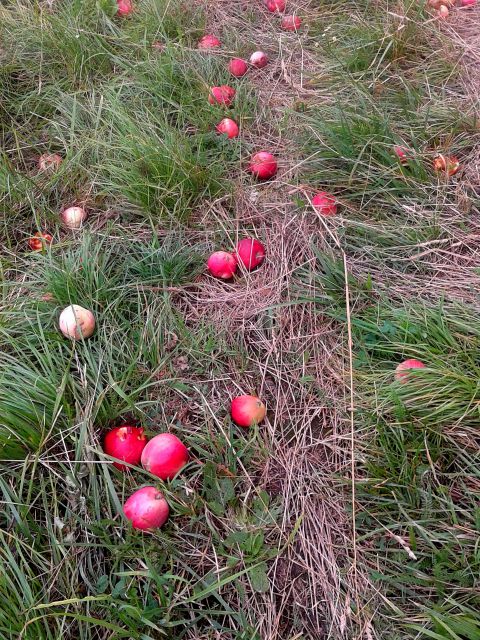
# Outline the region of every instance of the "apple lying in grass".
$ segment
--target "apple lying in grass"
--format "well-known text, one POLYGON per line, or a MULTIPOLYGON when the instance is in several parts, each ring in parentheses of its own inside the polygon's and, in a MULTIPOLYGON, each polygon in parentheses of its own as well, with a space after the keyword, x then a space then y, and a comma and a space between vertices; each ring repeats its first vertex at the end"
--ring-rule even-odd
POLYGON ((239 128, 236 122, 232 119, 228 118, 224 118, 216 127, 217 131, 223 134, 226 134, 229 139, 237 137, 239 133, 239 128))
POLYGON ((133 13, 134 9, 133 4, 131 0, 117 0, 117 15, 124 17, 125 17, 133 13))
POLYGON ((74 304, 65 308, 61 313, 59 319, 59 326, 60 330, 64 336, 75 340, 88 338, 94 333, 95 327, 95 318, 92 312, 79 305, 74 304))
POLYGON ((265 151, 260 151, 253 155, 248 166, 248 171, 260 180, 267 180, 273 177, 277 173, 278 165, 274 155, 265 151))
POLYGON ((204 50, 218 48, 221 46, 221 42, 217 37, 211 34, 207 34, 202 37, 198 43, 198 48, 204 50))
POLYGON ((460 0, 460 6, 463 7, 468 7, 476 5, 477 1, 478 0, 460 0))
POLYGON ((248 70, 248 66, 245 60, 238 58, 234 58, 229 62, 228 69, 231 74, 236 77, 241 77, 246 74, 248 70))
POLYGON ((259 266, 264 261, 265 255, 265 248, 263 244, 256 239, 250 238, 244 238, 238 242, 235 253, 237 261, 242 264, 247 270, 251 270, 259 266))
POLYGON ((286 0, 266 0, 266 8, 271 12, 284 12, 286 7, 286 0))
POLYGON ((250 64, 258 69, 264 68, 268 63, 268 57, 266 53, 262 51, 255 51, 250 57, 250 64))
MULTIPOLYGON (((129 425, 124 425, 112 429, 105 435, 103 448, 106 454, 113 457, 133 465, 138 465, 140 461, 142 452, 147 443, 147 439, 144 433, 144 429, 129 425)), ((113 462, 114 466, 121 471, 126 471, 128 467, 118 462, 113 462)))
POLYGON ((414 369, 425 368, 425 364, 419 360, 415 359, 408 359, 397 365, 395 372, 395 381, 406 381, 409 376, 408 372, 414 369))
POLYGON ((211 88, 208 100, 210 104, 215 105, 215 104, 227 106, 227 107, 231 105, 235 97, 236 93, 235 89, 227 85, 220 86, 216 86, 211 88))
POLYGON ((436 156, 433 162, 433 166, 434 170, 438 172, 442 171, 447 173, 448 176, 452 176, 456 174, 460 167, 460 163, 457 157, 453 156, 447 156, 440 154, 436 156))
POLYGON ((51 154, 50 153, 46 153, 39 156, 38 163, 38 167, 40 171, 45 172, 53 172, 59 169, 60 166, 63 161, 63 159, 59 154, 55 153, 51 154))
POLYGON ((207 268, 214 277, 227 280, 232 278, 237 268, 237 262, 235 257, 230 253, 223 251, 217 251, 210 256, 207 262, 207 268))
POLYGON ((42 251, 47 245, 52 244, 53 238, 49 233, 36 232, 34 237, 29 238, 28 243, 29 246, 32 251, 42 251))
POLYGON ((169 513, 169 506, 163 495, 159 490, 152 486, 147 486, 137 490, 128 498, 124 504, 123 509, 125 517, 129 520, 134 528, 145 531, 152 531, 162 527, 168 519, 169 513))
POLYGON ((67 208, 62 211, 61 216, 63 222, 65 226, 71 229, 78 229, 82 227, 83 223, 87 217, 87 212, 83 207, 77 206, 73 206, 67 208))
POLYGON ((337 203, 336 198, 332 195, 323 191, 316 194, 312 199, 312 204, 316 211, 325 216, 334 216, 337 212, 337 203))
POLYGON ((168 433, 163 433, 154 437, 148 442, 143 450, 141 457, 142 466, 149 472, 163 480, 172 479, 187 464, 189 457, 188 449, 175 435, 168 433))
POLYGON ((292 15, 282 17, 281 25, 282 29, 288 31, 297 31, 301 27, 302 21, 300 17, 292 15))
POLYGON ((243 395, 233 398, 231 405, 231 415, 232 419, 238 426, 247 428, 259 423, 264 419, 266 412, 265 404, 257 397, 252 395, 243 395))
POLYGON ((409 149, 406 147, 398 145, 395 145, 393 148, 394 153, 399 161, 402 165, 406 165, 408 164, 409 156, 409 149))
POLYGON ((440 19, 444 19, 448 18, 450 11, 448 7, 446 5, 442 4, 438 9, 437 14, 440 19))

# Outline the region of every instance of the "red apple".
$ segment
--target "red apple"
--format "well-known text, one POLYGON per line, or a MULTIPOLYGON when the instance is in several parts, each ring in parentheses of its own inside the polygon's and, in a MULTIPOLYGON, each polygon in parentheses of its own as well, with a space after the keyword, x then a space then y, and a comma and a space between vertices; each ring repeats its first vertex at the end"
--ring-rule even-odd
POLYGON ((117 14, 120 16, 127 16, 133 13, 134 9, 133 4, 131 0, 117 0, 117 14))
POLYGON ((410 155, 410 151, 407 147, 396 145, 393 148, 394 153, 401 164, 405 165, 408 164, 409 157, 410 155))
POLYGON ((326 192, 318 192, 312 199, 312 204, 316 211, 325 216, 331 216, 337 214, 337 204, 336 200, 334 196, 326 192))
POLYGON ((130 520, 134 528, 145 531, 152 531, 163 526, 167 520, 169 515, 169 506, 162 493, 152 486, 147 486, 136 490, 125 502, 123 508, 124 514, 128 520, 130 520))
POLYGON ((244 395, 233 398, 231 405, 231 416, 234 422, 239 426, 247 428, 255 424, 259 424, 264 418, 266 413, 266 409, 264 404, 258 397, 250 395, 244 395))
POLYGON ((274 176, 277 172, 278 167, 276 159, 271 153, 264 151, 260 151, 253 155, 250 161, 248 169, 254 176, 261 180, 266 180, 274 176))
POLYGON ((38 167, 40 171, 45 171, 52 172, 58 170, 58 169, 63 161, 63 158, 59 154, 53 153, 54 154, 45 153, 40 156, 38 160, 38 167))
POLYGON ((239 133, 239 128, 236 122, 232 119, 228 118, 224 118, 216 127, 217 131, 228 136, 229 139, 237 137, 239 133))
POLYGON ((220 47, 221 43, 219 39, 215 36, 211 34, 207 34, 202 37, 198 43, 198 49, 211 49, 220 47))
POLYGON ((33 237, 29 238, 28 243, 29 246, 32 251, 42 251, 46 246, 52 243, 53 239, 51 235, 47 233, 37 232, 33 237))
POLYGON ((255 67, 259 69, 264 68, 268 63, 268 57, 266 53, 262 51, 255 51, 250 57, 250 64, 255 67))
POLYGON ((212 275, 218 278, 227 280, 232 278, 237 268, 237 262, 235 257, 230 253, 223 251, 217 251, 210 256, 207 262, 207 267, 212 275))
MULTIPOLYGON (((133 465, 138 465, 140 461, 142 452, 147 443, 147 439, 143 428, 127 425, 114 428, 105 435, 104 442, 104 451, 109 455, 133 465)), ((127 466, 117 462, 113 462, 114 466, 121 471, 128 470, 127 466)))
POLYGON ((408 378, 408 371, 413 369, 424 368, 426 365, 422 362, 416 359, 408 359, 397 365, 395 372, 395 381, 406 381, 408 378))
POLYGON ((59 327, 62 334, 66 337, 76 340, 89 338, 93 334, 95 327, 95 318, 92 312, 79 305, 74 304, 65 308, 61 313, 59 319, 59 327))
POLYGON ((460 6, 463 7, 473 6, 476 4, 477 0, 460 0, 460 6))
POLYGON ((460 167, 460 163, 457 157, 453 156, 445 156, 440 154, 433 160, 433 166, 436 172, 442 171, 446 172, 448 176, 452 176, 456 174, 460 167))
POLYGON ((148 442, 143 450, 141 457, 142 466, 149 472, 163 480, 172 479, 187 464, 189 457, 188 449, 175 435, 168 433, 163 433, 154 437, 148 442))
POLYGON ((286 5, 286 0, 266 0, 266 8, 271 12, 281 12, 285 11, 286 5))
POLYGON ((265 257, 265 248, 263 244, 256 239, 250 238, 244 238, 238 242, 235 253, 237 260, 243 264, 247 270, 252 270, 261 264, 265 257))
POLYGON ((228 68, 229 72, 236 77, 241 77, 246 74, 248 70, 248 66, 246 62, 242 59, 238 58, 233 58, 229 63, 228 68))
POLYGON ((236 93, 235 89, 227 85, 223 85, 218 87, 211 87, 208 99, 210 104, 214 105, 217 104, 223 105, 227 107, 231 105, 235 97, 236 93))
POLYGON ((285 31, 297 31, 300 27, 302 23, 301 17, 290 15, 282 17, 281 26, 285 31))
POLYGON ((87 217, 87 211, 82 207, 77 206, 69 207, 62 211, 61 216, 63 222, 68 228, 73 229, 77 229, 82 227, 84 221, 87 217))

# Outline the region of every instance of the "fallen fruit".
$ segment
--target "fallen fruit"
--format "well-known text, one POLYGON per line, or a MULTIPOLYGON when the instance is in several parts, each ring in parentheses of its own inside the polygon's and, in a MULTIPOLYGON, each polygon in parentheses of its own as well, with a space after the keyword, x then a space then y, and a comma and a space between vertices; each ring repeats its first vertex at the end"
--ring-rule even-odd
POLYGON ((133 13, 134 8, 131 0, 117 0, 117 14, 120 16, 127 16, 133 13))
POLYGON ((336 198, 332 195, 326 192, 318 192, 312 199, 312 204, 317 212, 325 216, 331 216, 337 214, 337 203, 336 198))
POLYGON ((266 180, 272 177, 277 173, 278 165, 274 155, 265 151, 260 151, 253 155, 250 161, 248 168, 249 172, 255 176, 260 180, 266 180))
POLYGON ((74 304, 65 308, 61 313, 59 319, 59 326, 60 330, 64 336, 75 340, 88 338, 93 334, 95 327, 95 318, 92 312, 79 305, 74 304))
MULTIPOLYGON (((105 435, 103 448, 106 454, 133 465, 138 465, 140 461, 142 452, 147 443, 147 439, 143 428, 127 425, 114 428, 105 435)), ((128 470, 127 466, 117 462, 113 462, 114 466, 121 471, 128 470)))
POLYGON ((297 31, 301 27, 302 21, 299 16, 284 16, 281 22, 281 26, 284 30, 289 31, 297 31))
POLYGON ((409 151, 410 150, 405 147, 397 145, 393 146, 393 150, 398 159, 400 163, 404 165, 408 164, 409 156, 409 151))
POLYGON ((235 89, 227 85, 223 85, 218 87, 212 87, 208 98, 210 105, 219 104, 227 106, 230 106, 232 103, 236 93, 235 89))
POLYGON ((261 264, 265 257, 265 248, 263 244, 256 239, 250 238, 244 238, 238 242, 235 253, 237 260, 243 264, 247 270, 252 270, 261 264))
POLYGON ((250 64, 255 67, 259 69, 264 68, 268 63, 268 57, 266 53, 262 51, 255 51, 250 57, 250 64))
POLYGON ((223 251, 217 251, 210 256, 207 262, 207 267, 212 275, 218 278, 225 279, 227 280, 232 278, 237 268, 237 262, 235 257, 230 253, 223 251))
POLYGON ((281 12, 285 11, 286 5, 286 0, 266 0, 266 8, 271 12, 281 12))
POLYGON ((202 37, 198 43, 198 49, 211 49, 220 47, 221 43, 219 39, 215 36, 211 34, 207 34, 202 37))
POLYGON ((188 449, 185 446, 175 435, 168 433, 162 433, 151 439, 146 445, 142 452, 141 459, 142 466, 149 472, 163 480, 172 479, 187 464, 189 457, 188 449))
POLYGON ((223 118, 216 128, 219 132, 227 135, 229 139, 237 137, 239 133, 239 128, 236 122, 232 119, 228 118, 223 118))
POLYGON ((437 14, 438 12, 438 17, 441 19, 446 19, 449 15, 450 12, 448 7, 446 5, 442 4, 439 8, 437 14))
POLYGON ((461 7, 465 7, 474 6, 477 2, 477 0, 460 0, 460 5, 461 7))
POLYGON ((82 207, 77 206, 69 207, 62 211, 61 216, 63 222, 68 228, 72 229, 76 229, 81 228, 84 221, 87 217, 87 211, 82 207))
POLYGON ((457 157, 453 156, 444 156, 443 154, 439 154, 433 161, 433 167, 436 172, 445 171, 448 176, 452 176, 456 174, 460 167, 460 163, 457 157))
POLYGON ((264 418, 266 413, 266 409, 264 404, 258 397, 250 395, 244 395, 233 398, 231 405, 231 416, 236 425, 247 428, 260 423, 264 418))
POLYGON ((162 41, 156 40, 152 42, 152 49, 153 49, 159 52, 163 52, 165 50, 166 46, 162 41))
POLYGON ((139 489, 132 494, 125 502, 123 508, 124 514, 128 520, 130 520, 134 528, 145 531, 150 531, 162 527, 167 520, 169 515, 169 506, 162 493, 153 486, 147 486, 139 489))
POLYGON ((52 154, 46 153, 39 156, 38 162, 38 167, 40 171, 47 171, 52 172, 58 170, 63 160, 63 158, 58 154, 54 153, 52 154))
POLYGON ((424 368, 426 365, 422 362, 416 359, 408 359, 397 365, 395 372, 395 381, 406 381, 409 376, 408 371, 413 369, 424 368))
POLYGON ((33 237, 29 238, 28 243, 29 246, 32 251, 40 251, 44 249, 47 245, 52 243, 53 239, 51 235, 47 233, 37 232, 33 237))
POLYGON ((241 77, 246 74, 248 70, 248 66, 245 60, 238 58, 234 58, 229 62, 228 69, 231 74, 236 77, 241 77))

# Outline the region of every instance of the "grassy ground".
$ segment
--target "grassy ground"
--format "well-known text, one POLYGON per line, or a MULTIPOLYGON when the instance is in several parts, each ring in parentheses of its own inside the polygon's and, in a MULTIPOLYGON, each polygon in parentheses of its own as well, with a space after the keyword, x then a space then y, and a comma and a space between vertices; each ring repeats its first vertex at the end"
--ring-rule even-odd
POLYGON ((292 3, 305 22, 299 34, 280 32, 278 17, 267 13, 259 0, 241 3, 138 0, 134 15, 122 20, 111 0, 7 0, 0 6, 0 239, 0 598, 0 639, 171 639, 292 640, 326 638, 473 640, 480 637, 480 527, 478 254, 479 206, 479 10, 454 10, 441 25, 422 3, 398 0, 292 3), (149 435, 169 430, 185 440, 193 456, 184 473, 161 486, 172 508, 169 523, 155 535, 135 533, 121 516, 121 503, 137 487, 153 480, 143 469, 119 474, 101 450, 103 430, 127 420, 143 425, 149 435), (269 52, 270 66, 234 82, 238 94, 231 115, 241 124, 241 138, 229 142, 213 132, 224 111, 207 103, 208 87, 233 82, 226 70, 227 59, 260 48, 269 52), (257 235, 267 246, 267 261, 258 272, 241 273, 232 283, 216 282, 205 273, 205 259, 212 250, 231 247, 243 235, 257 235), (94 310, 98 330, 90 340, 73 345, 57 331, 59 311, 72 302, 94 310), (231 425, 229 400, 239 392, 260 394, 268 408, 266 424, 246 432, 231 425), (251 152, 268 148, 278 155, 281 169, 275 181, 258 185, 243 170, 251 152), (70 204, 83 204, 90 214, 85 229, 72 233, 59 225, 59 212, 70 204), (316 190, 333 191, 341 204, 339 215, 328 219, 316 215, 309 202, 316 190), (458 155, 462 170, 450 179, 433 171, 431 162, 438 152, 458 155), (428 364, 402 384, 392 380, 395 365, 412 356, 428 364), (28 250, 27 238, 46 229, 55 236, 51 248, 36 254, 28 250), (57 173, 38 172, 38 155, 56 151, 65 159, 57 173), (222 49, 199 53, 195 44, 206 31, 219 35, 222 49), (391 150, 395 144, 410 148, 409 164, 402 166, 391 150))

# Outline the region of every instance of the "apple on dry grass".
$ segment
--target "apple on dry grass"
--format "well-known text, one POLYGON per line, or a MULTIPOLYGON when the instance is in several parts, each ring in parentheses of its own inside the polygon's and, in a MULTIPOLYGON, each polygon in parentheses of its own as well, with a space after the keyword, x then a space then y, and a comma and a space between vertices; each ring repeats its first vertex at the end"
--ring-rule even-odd
POLYGON ((291 31, 293 32, 298 30, 302 26, 302 21, 300 17, 293 15, 283 16, 281 23, 281 28, 286 31, 291 31))
POLYGON ((237 260, 231 253, 224 251, 217 251, 210 256, 207 262, 207 268, 214 277, 226 280, 228 280, 232 278, 237 268, 237 260))
POLYGON ((231 405, 231 416, 233 421, 239 426, 244 428, 248 428, 263 421, 266 414, 266 408, 263 402, 258 397, 251 395, 241 395, 233 399, 231 405))
POLYGON ((146 486, 137 490, 128 498, 124 504, 123 509, 125 517, 129 520, 134 528, 143 531, 153 531, 163 526, 169 517, 169 506, 163 494, 154 486, 146 486))
POLYGON ((189 457, 189 453, 187 447, 175 435, 168 433, 163 433, 156 436, 149 441, 144 448, 141 455, 141 464, 147 471, 163 480, 173 479, 183 467, 187 464, 189 457))
POLYGON ((95 318, 92 312, 79 305, 74 304, 65 308, 61 313, 59 319, 59 326, 60 330, 65 337, 75 340, 86 339, 90 337, 94 333, 95 327, 95 318))
POLYGON ((248 66, 245 60, 238 58, 234 58, 230 60, 228 65, 228 69, 231 74, 236 77, 241 77, 246 74, 248 70, 248 66))
POLYGON ((266 151, 261 151, 254 154, 251 159, 247 170, 260 180, 267 180, 276 175, 278 168, 278 164, 274 155, 266 151))
POLYGON ((207 34, 202 37, 198 43, 198 49, 206 50, 211 49, 220 48, 221 44, 220 40, 213 34, 207 34))
POLYGON ((265 4, 268 11, 272 12, 284 12, 286 7, 286 0, 266 0, 265 4))
POLYGON ((228 118, 224 118, 216 127, 216 129, 219 133, 226 134, 229 139, 236 138, 239 134, 239 128, 236 122, 232 119, 228 118))
POLYGON ((250 57, 250 64, 258 69, 264 68, 268 63, 268 57, 266 53, 262 51, 255 51, 250 57))
POLYGON ((445 172, 448 176, 452 176, 456 174, 460 168, 460 162, 456 156, 448 156, 440 154, 434 158, 433 165, 434 170, 438 172, 445 172))
POLYGON ((61 218, 65 226, 71 229, 78 229, 82 227, 84 222, 87 217, 87 212, 83 207, 77 206, 72 206, 65 209, 61 212, 61 218))
POLYGON ((241 263, 247 270, 251 270, 261 265, 265 257, 265 247, 261 242, 253 238, 244 238, 238 242, 236 246, 235 255, 238 263, 241 263))
POLYGON ((28 243, 29 246, 32 251, 41 251, 53 242, 53 238, 49 233, 36 232, 33 237, 29 238, 28 243))
POLYGON ((211 87, 208 99, 209 103, 213 105, 222 105, 227 107, 231 105, 235 97, 236 93, 235 89, 227 85, 223 85, 221 86, 217 86, 211 87))
POLYGON ((312 199, 312 204, 315 210, 319 213, 324 216, 334 216, 337 212, 337 202, 335 197, 327 192, 322 191, 314 195, 312 199))

